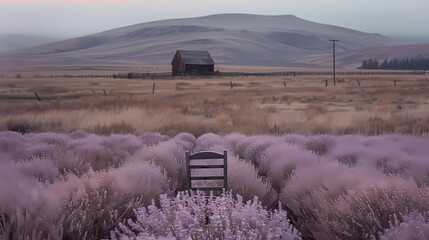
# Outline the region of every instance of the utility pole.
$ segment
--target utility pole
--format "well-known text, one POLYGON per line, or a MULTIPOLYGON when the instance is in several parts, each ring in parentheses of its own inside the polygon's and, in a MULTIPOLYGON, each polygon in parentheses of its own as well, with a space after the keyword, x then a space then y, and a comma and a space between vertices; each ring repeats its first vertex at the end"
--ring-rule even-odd
POLYGON ((331 41, 333 44, 333 75, 334 85, 336 85, 336 70, 335 55, 335 43, 339 41, 340 40, 328 40, 331 41))

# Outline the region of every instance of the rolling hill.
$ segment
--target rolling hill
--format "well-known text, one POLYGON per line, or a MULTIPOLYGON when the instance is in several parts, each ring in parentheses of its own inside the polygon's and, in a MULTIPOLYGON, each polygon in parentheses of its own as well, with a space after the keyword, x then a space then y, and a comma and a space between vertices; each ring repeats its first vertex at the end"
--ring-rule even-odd
POLYGON ((24 48, 32 47, 57 41, 59 40, 54 38, 48 37, 31 35, 15 34, 0 34, 0 52, 3 52, 17 49, 24 48))
MULTIPOLYGON (((177 49, 196 50, 209 50, 217 64, 306 67, 324 67, 330 64, 329 60, 332 53, 332 45, 329 39, 339 39, 337 50, 338 54, 343 56, 345 66, 361 62, 368 52, 372 53, 376 49, 384 49, 389 50, 389 46, 397 45, 401 42, 376 34, 371 34, 340 27, 312 22, 291 15, 275 16, 269 16, 242 14, 221 14, 195 18, 166 20, 144 23, 111 30, 79 38, 61 41, 36 47, 20 49, 0 55, 0 64, 5 65, 80 65, 122 65, 169 64, 174 54, 177 49)), ((339 66, 343 64, 340 57, 339 66)))

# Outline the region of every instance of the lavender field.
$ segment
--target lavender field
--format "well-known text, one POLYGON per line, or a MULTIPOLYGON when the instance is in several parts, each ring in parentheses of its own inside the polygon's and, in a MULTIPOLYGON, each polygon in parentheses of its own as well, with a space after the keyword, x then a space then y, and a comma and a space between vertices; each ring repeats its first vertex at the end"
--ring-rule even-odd
POLYGON ((429 139, 402 135, 390 135, 371 137, 355 135, 334 136, 270 135, 248 136, 235 133, 223 136, 206 134, 197 138, 190 134, 183 133, 170 137, 155 133, 137 135, 118 135, 102 136, 78 130, 69 134, 47 133, 35 133, 23 135, 13 132, 0 132, 0 239, 97 239, 104 238, 123 239, 128 238, 151 239, 210 239, 387 239, 429 239, 429 139), (205 150, 223 151, 228 149, 228 192, 207 201, 201 194, 188 195, 182 191, 186 189, 185 151, 195 152, 205 150))

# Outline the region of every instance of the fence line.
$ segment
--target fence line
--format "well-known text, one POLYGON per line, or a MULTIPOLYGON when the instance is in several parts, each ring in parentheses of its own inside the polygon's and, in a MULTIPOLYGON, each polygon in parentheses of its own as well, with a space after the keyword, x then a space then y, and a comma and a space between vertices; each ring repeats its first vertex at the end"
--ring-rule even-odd
POLYGON ((35 74, 29 75, 31 74, 26 75, 19 73, 17 74, 9 74, 11 75, 4 74, 0 74, 0 78, 8 78, 6 77, 13 78, 61 78, 109 78, 113 77, 114 74, 49 74, 45 75, 39 74, 35 74))
MULTIPOLYGON (((105 88, 89 88, 86 95, 79 94, 69 95, 52 95, 41 92, 29 92, 28 94, 10 95, 0 95, 0 100, 34 100, 38 101, 47 100, 56 100, 77 99, 90 96, 94 96, 98 99, 102 96, 107 97, 108 93, 105 88), (97 92, 100 92, 100 95, 97 95, 97 92)), ((155 95, 155 92, 158 91, 158 84, 153 81, 151 90, 147 89, 142 89, 143 91, 135 94, 150 94, 155 95)), ((231 80, 224 79, 227 81, 221 83, 222 85, 232 90, 236 87, 241 87, 242 85, 231 80)), ((165 82, 166 86, 171 86, 170 90, 182 90, 186 89, 187 85, 182 86, 177 83, 173 85, 174 82, 165 82)), ((322 86, 328 87, 329 79, 314 79, 314 82, 318 83, 322 86)), ((111 92, 110 96, 114 95, 113 90, 117 93, 122 94, 126 93, 130 91, 130 89, 117 89, 113 88, 111 92)), ((286 82, 288 81, 280 80, 278 82, 278 88, 288 88, 291 86, 286 82)), ((397 87, 400 82, 396 79, 392 80, 386 80, 390 83, 389 85, 393 83, 393 87, 397 87)), ((356 87, 359 87, 363 86, 365 81, 362 81, 362 79, 356 79, 357 85, 356 87)), ((163 91, 163 83, 160 82, 160 90, 163 91)), ((417 73, 407 72, 410 74, 419 74, 417 73)), ((187 77, 198 77, 194 75, 192 75, 187 77)), ((409 90, 415 90, 412 86, 409 90)), ((272 83, 269 80, 268 84, 272 83)), ((372 81, 378 81, 377 79, 372 81)), ((70 91, 71 93, 76 91, 70 91)), ((163 76, 161 75, 155 75, 158 76, 163 76)))
MULTIPOLYGON (((281 72, 218 72, 210 73, 188 74, 176 76, 172 76, 171 72, 147 73, 135 73, 133 72, 125 74, 113 74, 114 78, 142 79, 184 79, 194 78, 227 77, 266 77, 289 76, 324 76, 333 75, 333 71, 285 71, 281 72)), ((351 76, 355 75, 359 76, 366 75, 425 75, 427 71, 337 71, 335 75, 344 76, 351 76)))
MULTIPOLYGON (((171 72, 140 73, 134 72, 127 73, 109 74, 50 74, 46 75, 36 74, 24 77, 31 78, 29 77, 36 78, 114 78, 137 79, 186 79, 199 78, 222 77, 265 77, 288 76, 324 76, 333 75, 333 71, 317 71, 305 70, 303 71, 290 71, 268 72, 218 72, 210 73, 186 74, 177 76, 173 76, 171 72)), ((336 71, 336 75, 342 76, 365 75, 426 75, 426 70, 392 70, 390 71, 336 71)), ((18 73, 10 76, 12 78, 24 78, 23 74, 18 73)), ((5 78, 6 74, 0 74, 0 78, 5 78)))

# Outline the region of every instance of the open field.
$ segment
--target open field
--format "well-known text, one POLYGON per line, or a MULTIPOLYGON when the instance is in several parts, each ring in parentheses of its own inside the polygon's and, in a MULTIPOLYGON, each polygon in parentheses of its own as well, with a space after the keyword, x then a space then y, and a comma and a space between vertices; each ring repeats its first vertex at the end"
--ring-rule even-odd
POLYGON ((207 132, 222 134, 237 132, 245 134, 281 134, 285 133, 316 134, 326 133, 335 134, 353 134, 376 135, 386 133, 398 133, 428 136, 429 127, 429 76, 340 76, 335 87, 331 79, 325 87, 328 76, 272 77, 255 77, 191 78, 167 80, 151 80, 100 78, 40 78, 34 79, 27 74, 25 78, 18 79, 5 75, 0 81, 0 113, 0 130, 14 130, 30 132, 70 132, 79 129, 100 134, 158 132, 172 136, 180 132, 189 132, 197 136, 207 132), (37 102, 34 92, 38 94, 42 100, 37 102), (152 95, 154 83, 156 89, 152 95))
POLYGON ((315 76, 192 78, 157 80, 98 78, 34 78, 26 71, 19 79, 7 73, 0 80, 0 225, 0 239, 114 239, 164 237, 168 239, 319 239, 425 239, 429 237, 428 143, 429 129, 429 77, 424 75, 411 76, 339 76, 336 86, 324 76, 315 76), (209 201, 201 195, 189 196, 179 192, 187 189, 185 151, 197 152, 211 150, 219 152, 228 150, 228 192, 209 201))

